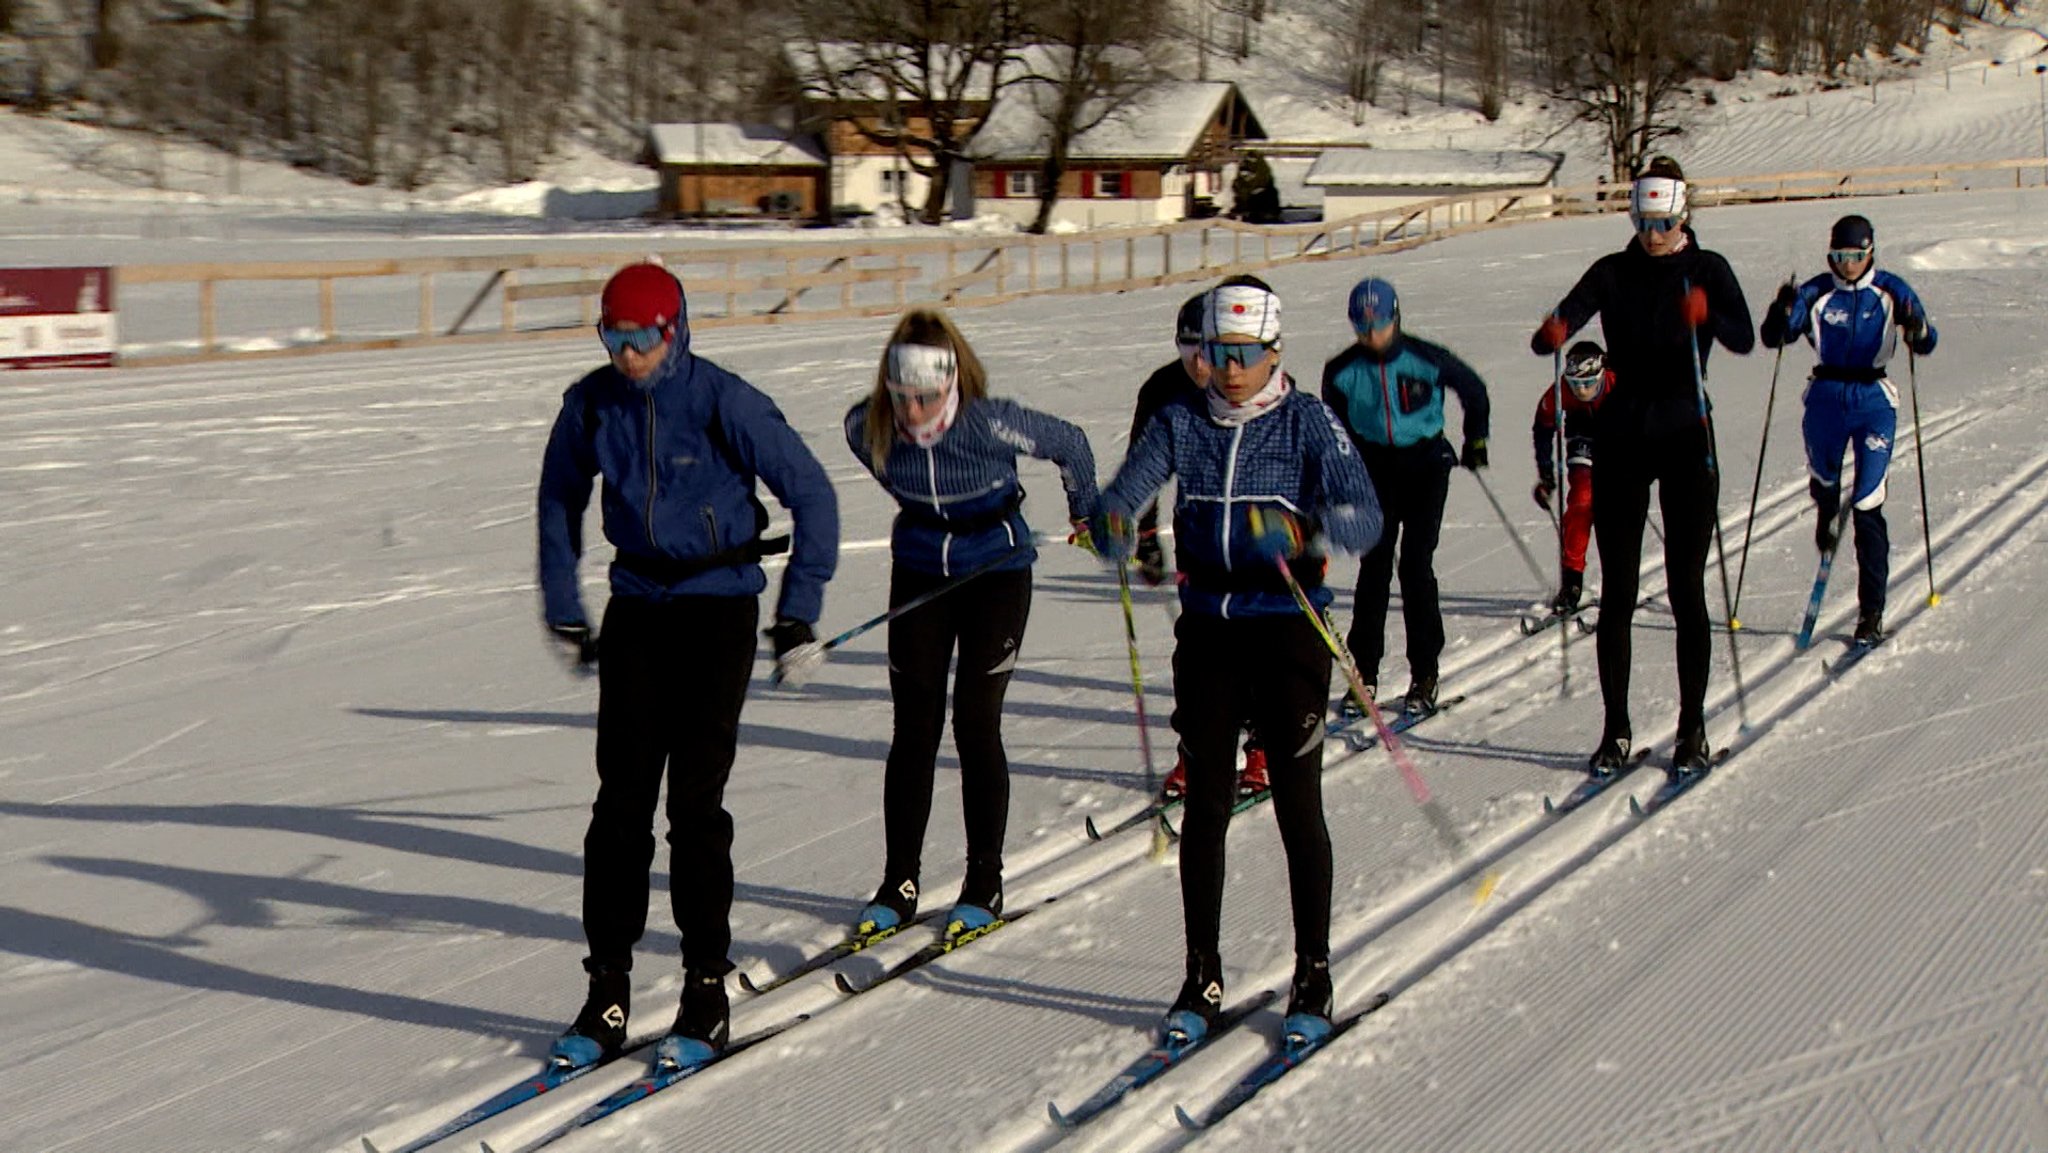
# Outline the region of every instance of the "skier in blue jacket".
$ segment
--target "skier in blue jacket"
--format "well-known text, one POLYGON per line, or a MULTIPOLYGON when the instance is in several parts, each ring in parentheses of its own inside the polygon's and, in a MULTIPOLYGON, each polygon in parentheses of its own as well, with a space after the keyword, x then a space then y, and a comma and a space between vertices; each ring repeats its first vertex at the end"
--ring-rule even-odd
MULTIPOLYGON (((1433 563, 1454 464, 1475 470, 1488 466, 1489 400, 1484 382, 1467 364, 1443 347, 1404 332, 1395 286, 1380 278, 1366 278, 1352 289, 1347 312, 1357 340, 1324 365, 1321 398, 1343 420, 1381 499, 1388 529, 1361 562, 1348 644, 1368 689, 1374 689, 1385 644, 1385 622, 1399 536, 1399 571, 1410 678, 1403 711, 1423 713, 1436 709, 1440 655, 1446 642, 1433 563), (1463 414, 1462 451, 1454 453, 1443 433, 1445 391, 1456 394, 1463 414)), ((1362 713, 1365 705, 1346 696, 1347 712, 1362 713)))
POLYGON ((1018 658, 1029 613, 1036 548, 1021 511, 1020 456, 1048 460, 1058 465, 1069 516, 1083 530, 1097 509, 1095 462, 1084 432, 1072 424, 987 393, 986 372, 962 333, 937 309, 913 309, 900 320, 885 348, 870 396, 851 407, 843 422, 848 446, 900 506, 891 536, 891 608, 969 578, 943 595, 888 622, 888 654, 894 725, 884 778, 885 866, 878 892, 857 918, 855 933, 868 934, 903 924, 915 915, 939 744, 945 727, 948 667, 959 652, 953 687, 953 733, 959 758, 966 847, 965 879, 946 923, 948 936, 985 927, 1002 913, 1002 865, 1009 787, 1000 725, 1004 699, 1018 658))
POLYGON ((1179 479, 1173 518, 1183 611, 1176 627, 1174 722, 1189 766, 1180 861, 1186 937, 1186 979, 1165 1021, 1169 1034, 1192 1039, 1207 1033, 1224 1001, 1219 938, 1225 839, 1232 805, 1237 734, 1248 726, 1267 747, 1273 809, 1287 856, 1297 959, 1287 1028, 1307 1035, 1328 1028, 1332 997, 1328 963, 1332 863, 1319 786, 1332 655, 1297 604, 1275 564, 1285 562, 1321 613, 1333 599, 1324 582, 1327 549, 1363 553, 1380 538, 1381 519, 1372 484, 1337 419, 1318 399, 1298 389, 1280 366, 1280 300, 1262 281, 1248 276, 1225 281, 1207 295, 1202 352, 1210 367, 1206 391, 1169 400, 1147 425, 1103 496, 1098 541, 1112 559, 1130 556, 1136 515, 1171 476, 1179 479))
POLYGON ((1759 326, 1763 345, 1777 349, 1804 337, 1815 347, 1819 359, 1805 391, 1802 427, 1810 475, 1809 487, 1818 509, 1816 543, 1823 553, 1833 553, 1838 541, 1844 449, 1853 448, 1856 465, 1851 503, 1858 570, 1859 615, 1854 641, 1871 645, 1881 640, 1889 570, 1888 528, 1883 514, 1888 466, 1896 430, 1898 394, 1886 371, 1901 334, 1908 349, 1916 355, 1930 355, 1939 339, 1920 299, 1902 278, 1876 267, 1874 227, 1863 215, 1847 215, 1833 225, 1827 258, 1830 271, 1797 286, 1787 281, 1759 326))
POLYGON ((666 772, 672 910, 682 937, 684 980, 673 1030, 658 1046, 656 1062, 698 1060, 724 1045, 729 1027, 724 977, 730 970, 733 823, 721 799, 736 752, 739 717, 755 657, 762 555, 791 549, 788 538, 762 538, 769 515, 754 494, 758 477, 792 513, 794 542, 770 635, 779 663, 810 642, 838 551, 837 497, 824 470, 767 395, 692 351, 681 284, 657 263, 620 269, 604 288, 598 331, 611 360, 568 388, 545 449, 538 494, 538 569, 546 626, 577 663, 598 665, 597 794, 586 836, 583 921, 587 942, 588 1000, 570 1028, 551 1048, 551 1058, 568 1067, 618 1053, 626 1038, 632 949, 644 932, 649 903, 655 807, 666 772), (578 586, 583 515, 598 476, 602 477, 603 534, 615 548, 601 638, 590 629, 578 586))

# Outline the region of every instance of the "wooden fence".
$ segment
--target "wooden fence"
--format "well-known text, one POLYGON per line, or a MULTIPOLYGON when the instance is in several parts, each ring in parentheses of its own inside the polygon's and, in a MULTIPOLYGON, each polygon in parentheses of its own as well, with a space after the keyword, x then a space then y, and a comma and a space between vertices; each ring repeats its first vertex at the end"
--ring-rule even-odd
MULTIPOLYGON (((886 315, 916 303, 974 307, 1050 293, 1100 293, 1202 281, 1303 260, 1327 260, 1401 251, 1431 241, 1538 219, 1625 210, 1626 185, 1479 191, 1335 222, 1258 226, 1219 219, 1041 237, 1015 234, 897 241, 703 245, 658 253, 685 283, 693 329, 886 315)), ((598 292, 613 268, 648 256, 645 250, 557 252, 340 261, 131 265, 116 270, 123 313, 154 293, 183 294, 196 304, 196 337, 164 342, 176 351, 124 354, 124 362, 152 364, 491 341, 553 339, 588 333, 598 292), (303 307, 307 314, 299 324, 279 325, 277 311, 303 307), (361 315, 342 321, 339 294, 354 297, 361 315), (239 318, 234 331, 223 329, 223 315, 239 318), (416 312, 393 301, 417 299, 416 312)), ((2048 179, 2048 158, 1781 173, 1693 183, 1694 204, 1711 205, 1940 191, 2010 170, 2015 187, 2032 168, 2048 179)), ((158 297, 156 306, 180 309, 179 302, 158 297)))

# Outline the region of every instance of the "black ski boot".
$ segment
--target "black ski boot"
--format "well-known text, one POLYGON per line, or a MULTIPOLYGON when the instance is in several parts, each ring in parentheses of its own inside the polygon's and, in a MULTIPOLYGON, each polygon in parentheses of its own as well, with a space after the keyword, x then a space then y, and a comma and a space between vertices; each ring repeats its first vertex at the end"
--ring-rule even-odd
POLYGON ((1595 776, 1609 776, 1626 768, 1630 761, 1632 744, 1631 735, 1626 729, 1617 731, 1611 728, 1605 732, 1598 746, 1589 759, 1588 768, 1595 776))
POLYGON ((906 925, 915 917, 920 893, 916 877, 885 877, 872 901, 859 912, 854 932, 864 935, 906 925))
POLYGON ((969 860, 960 893, 948 917, 946 936, 953 937, 989 926, 1000 917, 1003 905, 1001 861, 983 861, 969 860))
POLYGON ((548 1060, 559 1068, 579 1068, 616 1057, 624 1047, 630 1006, 630 975, 626 969, 607 965, 585 964, 589 975, 586 1002, 570 1027, 550 1045, 548 1060))
POLYGON ((1224 994, 1220 957, 1213 954, 1189 953, 1186 964, 1186 977, 1179 994, 1165 1018, 1164 1031, 1166 1039, 1175 1044, 1191 1044, 1204 1038, 1221 1012, 1224 994))
POLYGON ((1287 1013, 1283 1023, 1283 1039, 1288 1046, 1295 1047, 1318 1043, 1328 1037, 1332 1027, 1334 997, 1328 958, 1298 956, 1287 1013))
POLYGON ((657 1046, 654 1062, 657 1071, 669 1071, 703 1064, 713 1059, 725 1046, 729 1037, 729 1004, 722 973, 686 970, 679 1002, 679 1008, 670 1032, 657 1046))
POLYGON ((1583 593, 1583 572, 1565 570, 1559 590, 1553 599, 1551 607, 1553 612, 1558 615, 1566 615, 1574 612, 1579 608, 1583 593))
POLYGON ((1708 744, 1703 721, 1688 728, 1681 728, 1674 750, 1670 776, 1683 777, 1704 774, 1711 766, 1711 751, 1708 744))
POLYGON ((1886 635, 1882 620, 1882 608, 1861 612, 1853 633, 1853 643, 1867 647, 1874 646, 1883 640, 1886 635))
POLYGON ((1412 714, 1428 714, 1436 711, 1438 695, 1438 677, 1434 675, 1413 678, 1404 699, 1403 711, 1412 714))

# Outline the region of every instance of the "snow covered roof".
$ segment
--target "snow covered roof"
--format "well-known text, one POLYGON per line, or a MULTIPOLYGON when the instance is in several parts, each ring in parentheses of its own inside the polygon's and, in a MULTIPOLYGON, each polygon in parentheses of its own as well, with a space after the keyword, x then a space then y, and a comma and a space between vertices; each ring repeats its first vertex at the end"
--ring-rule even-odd
POLYGON ((1481 151, 1450 149, 1391 149, 1339 147, 1322 152, 1304 181, 1309 186, 1357 188, 1388 187, 1526 187, 1548 183, 1565 157, 1562 153, 1533 151, 1481 151))
POLYGON ((826 166, 829 161, 822 145, 813 135, 794 135, 775 125, 707 122, 654 124, 648 127, 648 143, 655 162, 664 165, 826 166))
MULTIPOLYGON (((1243 106, 1233 83, 1188 81, 1158 84, 1140 91, 1131 101, 1076 138, 1070 149, 1071 160, 1144 159, 1178 160, 1192 154, 1207 128, 1234 98, 1243 106)), ((1040 109, 1051 107, 1054 92, 1048 85, 1026 84, 1006 89, 969 151, 975 160, 1014 161, 1043 158, 1049 133, 1047 116, 1040 109)), ((1264 130, 1244 107, 1245 134, 1263 139, 1264 130)))

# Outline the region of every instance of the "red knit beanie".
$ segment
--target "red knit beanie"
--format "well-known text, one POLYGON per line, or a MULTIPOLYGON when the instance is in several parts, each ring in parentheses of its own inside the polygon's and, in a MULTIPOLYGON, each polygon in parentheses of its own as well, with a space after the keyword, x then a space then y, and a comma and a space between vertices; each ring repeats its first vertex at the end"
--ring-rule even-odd
POLYGON ((671 328, 675 325, 682 308, 682 289, 676 277, 662 266, 651 261, 625 266, 609 280, 602 293, 600 324, 609 327, 671 328))

